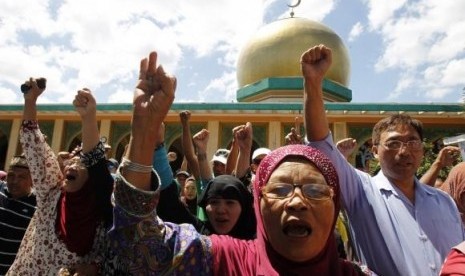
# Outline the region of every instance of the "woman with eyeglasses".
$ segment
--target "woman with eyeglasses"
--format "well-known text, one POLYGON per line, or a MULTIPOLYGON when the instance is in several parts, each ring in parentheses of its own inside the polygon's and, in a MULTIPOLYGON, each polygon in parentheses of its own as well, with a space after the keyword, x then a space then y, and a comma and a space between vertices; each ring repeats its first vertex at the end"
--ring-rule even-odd
POLYGON ((276 149, 263 159, 259 167, 254 185, 254 208, 257 221, 257 239, 246 241, 223 235, 204 236, 198 233, 192 225, 164 222, 157 215, 156 211, 160 187, 159 178, 150 171, 144 172, 137 171, 142 166, 150 166, 151 156, 149 149, 155 148, 157 144, 153 140, 173 101, 176 79, 163 71, 162 67, 156 65, 157 56, 154 51, 147 60, 141 62, 141 71, 134 98, 131 138, 125 158, 132 162, 121 168, 116 178, 115 191, 114 227, 109 233, 116 264, 120 264, 121 274, 146 275, 364 275, 359 266, 338 258, 333 232, 340 204, 339 182, 335 169, 329 160, 318 150, 302 145, 293 145, 276 149), (153 87, 149 85, 153 78, 158 81, 153 87))

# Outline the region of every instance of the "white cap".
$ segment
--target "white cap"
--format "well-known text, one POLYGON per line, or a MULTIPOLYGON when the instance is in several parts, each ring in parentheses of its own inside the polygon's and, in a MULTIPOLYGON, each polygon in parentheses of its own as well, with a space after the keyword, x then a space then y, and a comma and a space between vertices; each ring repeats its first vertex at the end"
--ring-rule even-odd
POLYGON ((215 153, 211 161, 211 162, 215 162, 215 161, 219 162, 223 164, 226 164, 227 162, 227 158, 230 152, 229 150, 225 149, 218 149, 215 153))
POLYGON ((271 150, 267 148, 259 148, 255 150, 252 155, 252 160, 254 160, 261 156, 262 156, 262 158, 267 155, 271 152, 271 150))

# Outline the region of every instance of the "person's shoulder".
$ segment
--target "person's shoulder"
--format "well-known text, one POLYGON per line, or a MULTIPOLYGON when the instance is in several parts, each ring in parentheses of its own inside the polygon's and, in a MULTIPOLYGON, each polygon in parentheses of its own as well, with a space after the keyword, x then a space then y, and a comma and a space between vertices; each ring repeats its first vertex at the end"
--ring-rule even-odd
POLYGON ((239 239, 228 235, 223 235, 211 234, 210 237, 212 241, 213 246, 215 250, 228 251, 243 252, 256 253, 256 239, 248 240, 239 239))
POLYGON ((422 189, 427 193, 430 195, 439 197, 440 198, 448 199, 451 197, 446 192, 439 189, 420 182, 418 182, 418 187, 422 189))
POLYGON ((458 250, 454 247, 450 252, 446 259, 440 272, 440 276, 451 275, 464 275, 465 267, 465 256, 462 251, 458 250))
POLYGON ((434 198, 436 202, 441 202, 446 203, 451 206, 455 208, 456 206, 455 202, 454 201, 450 195, 444 191, 440 189, 423 184, 419 182, 418 188, 419 187, 425 191, 431 198, 434 198))

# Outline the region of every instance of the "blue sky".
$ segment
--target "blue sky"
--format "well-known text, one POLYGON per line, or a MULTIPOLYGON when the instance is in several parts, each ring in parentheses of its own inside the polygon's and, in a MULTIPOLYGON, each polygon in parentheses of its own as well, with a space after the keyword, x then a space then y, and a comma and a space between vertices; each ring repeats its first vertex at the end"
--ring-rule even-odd
MULTIPOLYGON (((93 91, 99 103, 131 102, 139 60, 153 50, 158 50, 160 63, 179 79, 175 102, 236 102, 236 61, 241 48, 262 26, 289 15, 288 1, 274 0, 200 0, 186 1, 176 0, 164 1, 142 0, 82 0, 76 1, 48 0, 3 0, 0 16, 0 104, 22 103, 19 85, 30 76, 43 76, 48 79, 47 88, 40 103, 71 103, 78 88, 87 87, 93 91)), ((465 83, 465 1, 420 0, 416 1, 394 0, 301 0, 301 4, 294 10, 296 16, 321 22, 331 28, 341 37, 349 51, 351 62, 351 75, 349 88, 353 91, 353 102, 417 102, 421 103, 440 102, 461 102, 465 83)))

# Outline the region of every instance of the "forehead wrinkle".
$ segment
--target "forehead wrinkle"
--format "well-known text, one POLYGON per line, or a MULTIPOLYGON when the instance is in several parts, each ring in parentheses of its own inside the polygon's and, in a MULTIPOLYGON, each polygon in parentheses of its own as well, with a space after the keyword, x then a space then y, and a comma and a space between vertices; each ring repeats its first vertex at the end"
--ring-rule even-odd
POLYGON ((412 127, 408 125, 401 125, 395 128, 389 129, 381 133, 380 137, 381 141, 383 138, 385 141, 390 140, 401 140, 398 138, 405 137, 407 138, 407 140, 420 139, 420 136, 416 130, 412 127), (406 137, 405 134, 408 133, 406 137))
POLYGON ((281 181, 296 184, 314 183, 316 179, 316 181, 321 184, 322 183, 327 184, 324 177, 315 165, 308 161, 303 162, 301 161, 297 162, 285 161, 277 167, 275 171, 271 174, 270 181, 271 182, 281 181), (303 183, 294 183, 296 179, 297 181, 303 183), (304 165, 305 167, 310 166, 304 170, 303 169, 304 165), (300 164, 302 166, 296 166, 300 164))

